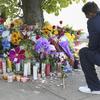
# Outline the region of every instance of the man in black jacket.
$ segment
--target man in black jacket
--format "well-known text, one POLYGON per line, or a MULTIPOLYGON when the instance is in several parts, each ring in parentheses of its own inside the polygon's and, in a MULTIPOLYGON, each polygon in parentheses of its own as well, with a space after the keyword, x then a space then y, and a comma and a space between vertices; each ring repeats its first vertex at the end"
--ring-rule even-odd
POLYGON ((79 54, 81 66, 84 73, 87 85, 88 86, 85 86, 79 87, 79 91, 86 93, 96 94, 100 94, 100 82, 97 75, 96 71, 95 66, 96 65, 100 66, 100 12, 98 7, 96 3, 94 2, 87 2, 82 8, 82 10, 84 13, 86 17, 87 18, 88 18, 87 24, 87 28, 89 33, 89 40, 88 47, 83 47, 85 48, 80 49, 79 54))

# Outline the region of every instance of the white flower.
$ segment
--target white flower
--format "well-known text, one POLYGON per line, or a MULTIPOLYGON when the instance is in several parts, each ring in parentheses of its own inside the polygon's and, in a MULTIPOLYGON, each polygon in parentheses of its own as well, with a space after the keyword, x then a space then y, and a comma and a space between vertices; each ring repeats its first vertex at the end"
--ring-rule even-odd
POLYGON ((18 60, 18 58, 14 58, 14 62, 17 62, 18 60))
POLYGON ((10 35, 10 31, 8 30, 4 31, 3 30, 2 37, 4 38, 9 36, 10 35))

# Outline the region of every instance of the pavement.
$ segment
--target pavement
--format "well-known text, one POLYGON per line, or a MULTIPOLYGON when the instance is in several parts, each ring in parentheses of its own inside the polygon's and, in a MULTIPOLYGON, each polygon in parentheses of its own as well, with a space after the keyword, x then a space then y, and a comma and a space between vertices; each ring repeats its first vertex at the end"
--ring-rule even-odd
MULTIPOLYGON (((45 81, 43 80, 39 80, 35 81, 31 80, 25 83, 15 81, 13 82, 7 82, 7 80, 2 80, 2 78, 0 78, 0 100, 100 100, 100 95, 95 95, 91 94, 81 93, 82 92, 78 91, 78 87, 84 85, 86 85, 83 72, 81 70, 79 71, 73 71, 72 73, 68 73, 67 76, 67 78, 65 78, 65 87, 66 88, 62 87, 62 79, 54 77, 45 79, 45 81)), ((98 67, 96 67, 97 72, 99 77, 100 77, 100 68, 98 67)))

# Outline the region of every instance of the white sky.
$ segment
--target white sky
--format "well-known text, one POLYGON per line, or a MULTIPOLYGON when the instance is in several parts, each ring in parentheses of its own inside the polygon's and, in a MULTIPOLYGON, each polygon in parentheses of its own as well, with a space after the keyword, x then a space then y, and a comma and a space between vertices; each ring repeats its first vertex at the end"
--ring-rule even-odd
MULTIPOLYGON (((54 25, 58 25, 60 20, 62 20, 63 21, 63 25, 68 25, 74 27, 72 28, 78 30, 79 29, 83 29, 83 31, 87 33, 87 27, 86 22, 87 24, 87 19, 86 19, 84 14, 81 10, 81 9, 84 4, 81 2, 82 3, 74 4, 73 4, 66 8, 62 9, 62 10, 59 15, 60 16, 56 16, 52 14, 48 14, 44 12, 44 16, 45 20, 50 22, 50 23, 54 25)), ((100 6, 100 0, 86 0, 89 1, 93 1, 97 3, 100 8, 99 4, 100 6)))

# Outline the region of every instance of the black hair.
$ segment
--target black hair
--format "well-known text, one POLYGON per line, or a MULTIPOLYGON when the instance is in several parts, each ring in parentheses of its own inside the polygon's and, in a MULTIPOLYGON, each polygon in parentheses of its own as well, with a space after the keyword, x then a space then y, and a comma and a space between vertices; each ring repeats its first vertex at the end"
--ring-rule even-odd
POLYGON ((96 13, 99 9, 99 8, 96 3, 92 1, 93 2, 88 2, 82 7, 82 11, 86 14, 92 13, 96 13))

